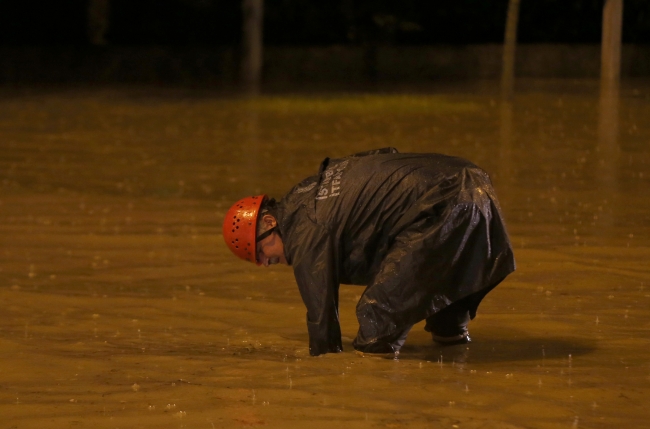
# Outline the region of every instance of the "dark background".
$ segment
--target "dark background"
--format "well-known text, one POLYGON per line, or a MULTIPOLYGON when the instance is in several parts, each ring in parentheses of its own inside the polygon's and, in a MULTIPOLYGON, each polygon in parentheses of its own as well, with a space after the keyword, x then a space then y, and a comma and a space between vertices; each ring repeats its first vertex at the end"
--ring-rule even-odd
MULTIPOLYGON (((404 45, 499 43, 503 40, 507 0, 456 0, 452 1, 430 0, 336 0, 318 1, 296 0, 265 0, 264 42, 268 45, 339 45, 377 42, 404 45)), ((111 0, 110 27, 105 37, 110 45, 235 45, 241 39, 241 0, 111 0)), ((84 45, 88 43, 86 27, 87 0, 1 0, 0 5, 0 46, 84 45)), ((519 42, 524 43, 600 43, 603 0, 521 0, 519 42)), ((650 0, 624 0, 623 43, 650 43, 650 0)))

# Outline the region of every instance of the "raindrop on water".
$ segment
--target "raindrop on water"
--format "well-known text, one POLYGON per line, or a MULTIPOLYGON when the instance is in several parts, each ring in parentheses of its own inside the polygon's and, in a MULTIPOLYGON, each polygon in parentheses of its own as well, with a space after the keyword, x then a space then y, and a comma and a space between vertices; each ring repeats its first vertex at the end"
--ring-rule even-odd
POLYGON ((572 428, 578 428, 578 424, 579 418, 578 416, 575 416, 574 423, 573 421, 572 428))

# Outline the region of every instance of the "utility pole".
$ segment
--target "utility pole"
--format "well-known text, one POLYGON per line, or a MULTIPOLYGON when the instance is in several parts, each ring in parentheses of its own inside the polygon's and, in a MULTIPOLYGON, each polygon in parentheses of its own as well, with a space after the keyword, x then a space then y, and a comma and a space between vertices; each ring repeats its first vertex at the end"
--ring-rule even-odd
POLYGON ((105 35, 108 29, 110 20, 110 0, 89 0, 88 5, 87 25, 88 37, 89 42, 93 45, 98 46, 106 45, 105 35))
POLYGON ((519 13, 520 0, 509 0, 508 7, 505 34, 504 38, 503 55, 501 82, 501 95, 504 100, 512 100, 514 93, 515 65, 515 55, 517 40, 517 32, 519 13))
POLYGON ((240 73, 242 88, 247 95, 255 95, 259 94, 261 83, 263 56, 263 0, 242 0, 243 16, 242 59, 240 73))

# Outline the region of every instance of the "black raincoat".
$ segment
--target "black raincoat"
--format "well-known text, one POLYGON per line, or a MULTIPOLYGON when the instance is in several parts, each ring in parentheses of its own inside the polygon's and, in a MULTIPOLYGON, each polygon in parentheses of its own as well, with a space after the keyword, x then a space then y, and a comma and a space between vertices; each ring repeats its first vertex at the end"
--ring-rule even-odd
POLYGON ((342 351, 338 311, 338 290, 341 283, 367 286, 356 307, 360 330, 354 342, 355 349, 368 351, 376 342, 391 341, 404 330, 455 302, 474 293, 491 289, 515 269, 513 254, 496 197, 487 173, 465 159, 437 154, 401 154, 391 147, 336 159, 324 159, 317 174, 304 180, 278 202, 277 217, 288 263, 292 265, 301 296, 306 306, 310 355, 342 351))

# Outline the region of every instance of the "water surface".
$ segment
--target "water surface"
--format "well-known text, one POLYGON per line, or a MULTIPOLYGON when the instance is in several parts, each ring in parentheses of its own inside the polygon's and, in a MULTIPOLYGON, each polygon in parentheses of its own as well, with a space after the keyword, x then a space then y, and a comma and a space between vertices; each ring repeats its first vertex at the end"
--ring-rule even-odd
POLYGON ((529 82, 509 105, 498 102, 495 91, 411 91, 403 93, 271 95, 251 100, 182 91, 112 89, 5 92, 0 99, 0 349, 0 415, 5 428, 109 428, 329 428, 339 426, 358 428, 646 428, 650 375, 650 167, 650 86, 641 82, 624 85, 614 134, 599 129, 599 96, 594 82, 529 82), (258 268, 232 258, 222 241, 220 220, 231 203, 242 196, 264 192, 279 197, 302 178, 315 173, 322 158, 393 145, 403 152, 439 152, 469 158, 491 174, 503 207, 519 269, 485 299, 470 327, 472 344, 444 348, 434 345, 420 324, 413 329, 398 361, 356 354, 350 345, 357 329, 354 308, 363 288, 342 285, 340 298, 344 353, 313 358, 308 355, 304 310, 290 268, 258 268))

